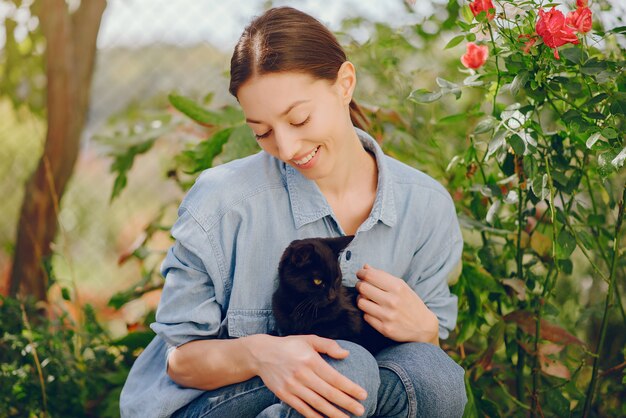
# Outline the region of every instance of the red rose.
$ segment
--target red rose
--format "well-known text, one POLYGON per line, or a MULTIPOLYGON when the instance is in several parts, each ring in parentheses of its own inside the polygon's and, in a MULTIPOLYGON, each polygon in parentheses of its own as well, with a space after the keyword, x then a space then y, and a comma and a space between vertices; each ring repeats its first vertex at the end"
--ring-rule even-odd
POLYGON ((492 20, 495 16, 495 14, 490 12, 490 9, 495 9, 495 8, 491 0, 476 0, 468 4, 474 16, 477 16, 481 12, 485 11, 487 16, 488 20, 492 20))
POLYGON ((561 11, 557 10, 553 7, 549 12, 544 12, 542 8, 539 11, 539 19, 536 24, 536 32, 543 40, 547 46, 554 49, 554 55, 557 60, 559 58, 557 47, 567 44, 567 43, 578 44, 578 39, 575 35, 572 27, 566 25, 565 21, 565 17, 561 11))
POLYGON ((580 33, 586 33, 591 29, 592 25, 592 14, 591 10, 587 7, 580 7, 575 11, 569 12, 566 18, 566 24, 572 27, 580 33))
POLYGON ((480 67, 485 63, 488 56, 488 46, 479 46, 472 42, 468 42, 466 48, 466 53, 461 57, 461 61, 464 66, 468 68, 476 69, 480 67))
POLYGON ((588 0, 576 0, 577 8, 589 7, 588 6, 588 0))

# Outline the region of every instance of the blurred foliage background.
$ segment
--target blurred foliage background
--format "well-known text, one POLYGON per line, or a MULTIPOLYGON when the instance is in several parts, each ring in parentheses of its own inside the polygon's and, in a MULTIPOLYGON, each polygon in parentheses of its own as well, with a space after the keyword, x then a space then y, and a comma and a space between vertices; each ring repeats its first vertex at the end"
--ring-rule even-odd
MULTIPOLYGON (((201 169, 255 152, 258 148, 227 91, 230 51, 246 21, 271 6, 290 4, 317 17, 333 29, 357 68, 359 80, 356 96, 372 122, 372 133, 383 142, 385 152, 427 173, 445 185, 460 206, 467 188, 462 169, 447 169, 452 159, 469 149, 469 132, 486 111, 483 92, 467 88, 460 99, 448 94, 434 105, 422 105, 406 99, 415 89, 437 90, 437 77, 460 83, 467 75, 459 60, 464 45, 444 48, 459 32, 456 22, 466 1, 433 0, 412 6, 400 0, 391 3, 347 1, 321 5, 311 1, 273 2, 158 2, 109 0, 100 31, 88 118, 75 171, 62 200, 58 219, 60 224, 48 270, 50 274, 49 307, 45 320, 41 319, 40 305, 20 304, 4 298, 0 308, 0 364, 0 405, 0 416, 117 416, 117 397, 131 363, 152 336, 149 329, 162 281, 157 270, 165 250, 171 244, 168 229, 175 218, 178 202, 201 169), (79 396, 62 409, 61 383, 74 386, 79 396), (208 149, 206 139, 224 138, 220 149, 208 149), (39 359, 33 359, 32 347, 38 347, 39 359)), ((7 294, 19 210, 24 194, 23 184, 36 165, 46 136, 42 50, 37 43, 36 1, 0 1, 0 23, 4 21, 5 37, 0 39, 0 69, 11 67, 8 32, 12 30, 21 66, 18 74, 0 84, 0 208, 0 294, 7 294)), ((573 273, 560 282, 554 303, 559 326, 583 341, 595 341, 607 285, 593 275, 579 250, 572 254, 573 273)), ((517 403, 507 374, 496 380, 488 375, 489 388, 483 379, 474 385, 471 416, 526 416, 528 412, 517 403)), ((457 345, 458 332, 444 346, 454 358, 468 367, 485 360, 476 356, 488 346, 492 324, 474 323, 470 330, 462 311, 458 331, 463 333, 457 345)), ((622 367, 615 372, 616 380, 601 390, 607 401, 593 410, 597 416, 623 416, 626 412, 623 402, 622 367)), ((612 316, 605 370, 623 363, 625 324, 618 313, 612 316)), ((577 387, 549 380, 561 395, 549 393, 545 416, 561 416, 558 411, 574 411, 577 387)), ((619 0, 591 2, 598 23, 610 28, 624 25, 625 7, 619 0)), ((497 297, 492 284, 482 281, 483 291, 457 287, 464 308, 497 297)), ((481 234, 466 217, 461 219, 468 249, 481 245, 481 234)), ((478 280, 488 279, 472 265, 463 275, 478 280)), ((626 295, 623 266, 616 282, 622 296, 626 295)), ((514 355, 499 350, 500 359, 514 355)), ((68 1, 71 11, 80 2, 68 1)), ((614 185, 625 178, 622 170, 614 185)), ((578 360, 583 353, 569 353, 578 360)))

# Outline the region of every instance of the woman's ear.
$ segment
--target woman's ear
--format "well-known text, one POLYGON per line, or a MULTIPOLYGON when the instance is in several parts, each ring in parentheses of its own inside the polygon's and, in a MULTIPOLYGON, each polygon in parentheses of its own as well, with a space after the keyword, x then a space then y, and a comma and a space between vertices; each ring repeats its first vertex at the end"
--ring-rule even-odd
POLYGON ((341 96, 342 101, 347 105, 351 102, 354 90, 356 86, 356 71, 354 65, 350 61, 346 61, 339 67, 336 83, 336 85, 339 89, 341 96))

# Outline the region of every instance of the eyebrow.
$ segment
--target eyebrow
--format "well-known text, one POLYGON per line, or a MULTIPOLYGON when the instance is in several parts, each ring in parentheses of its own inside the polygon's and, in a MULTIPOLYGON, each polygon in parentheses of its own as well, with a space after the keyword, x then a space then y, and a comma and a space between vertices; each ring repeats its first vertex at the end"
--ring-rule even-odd
MULTIPOLYGON (((300 100, 293 103, 284 111, 280 114, 280 116, 284 116, 288 114, 292 109, 301 104, 308 102, 310 102, 310 98, 305 100, 300 100)), ((247 118, 246 117, 246 122, 256 124, 262 124, 263 122, 258 121, 247 118)))

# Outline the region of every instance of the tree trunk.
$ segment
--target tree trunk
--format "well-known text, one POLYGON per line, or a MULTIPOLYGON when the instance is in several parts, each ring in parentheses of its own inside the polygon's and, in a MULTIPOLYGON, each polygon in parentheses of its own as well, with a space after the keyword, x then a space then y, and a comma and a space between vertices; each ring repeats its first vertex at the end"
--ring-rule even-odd
POLYGON ((57 219, 59 204, 72 173, 79 152, 80 140, 88 108, 90 88, 96 52, 96 39, 107 0, 84 0, 71 16, 65 0, 42 0, 39 18, 47 41, 46 53, 47 101, 46 105, 48 126, 43 154, 35 171, 27 181, 18 226, 15 253, 10 279, 10 294, 32 295, 38 300, 45 300, 49 281, 43 264, 51 255, 51 243, 55 237, 58 228, 57 219))

